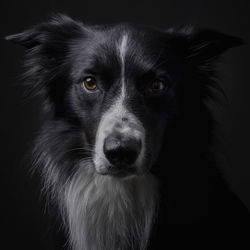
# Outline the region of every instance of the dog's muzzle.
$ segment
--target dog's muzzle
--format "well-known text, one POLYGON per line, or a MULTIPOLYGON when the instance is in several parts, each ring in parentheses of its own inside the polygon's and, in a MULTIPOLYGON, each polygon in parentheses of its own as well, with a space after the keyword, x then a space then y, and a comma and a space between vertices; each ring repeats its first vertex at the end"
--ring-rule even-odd
POLYGON ((137 175, 142 174, 145 161, 145 130, 139 119, 132 113, 127 110, 119 100, 104 113, 100 121, 96 136, 95 147, 93 161, 97 173, 104 175, 122 176, 137 175))
POLYGON ((142 173, 143 169, 145 152, 145 142, 144 129, 140 123, 134 119, 130 123, 128 119, 128 122, 114 123, 112 127, 112 122, 105 122, 101 123, 99 130, 95 149, 94 161, 96 172, 103 175, 122 176, 137 175, 142 173))

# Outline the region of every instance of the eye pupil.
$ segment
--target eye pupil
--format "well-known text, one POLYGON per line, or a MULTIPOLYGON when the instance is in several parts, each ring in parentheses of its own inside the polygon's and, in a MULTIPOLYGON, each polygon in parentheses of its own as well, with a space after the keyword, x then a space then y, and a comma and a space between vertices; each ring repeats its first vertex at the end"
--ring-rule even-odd
POLYGON ((86 77, 83 82, 84 87, 88 90, 95 90, 97 87, 96 81, 94 77, 86 77))
POLYGON ((166 86, 162 81, 157 80, 153 82, 150 87, 151 91, 155 92, 159 92, 164 90, 166 86))

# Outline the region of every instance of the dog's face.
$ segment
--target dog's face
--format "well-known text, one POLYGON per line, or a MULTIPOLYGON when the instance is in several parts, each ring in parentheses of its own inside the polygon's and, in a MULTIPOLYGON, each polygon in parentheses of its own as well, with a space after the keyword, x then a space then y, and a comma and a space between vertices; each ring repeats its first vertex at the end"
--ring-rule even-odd
POLYGON ((89 142, 93 147, 93 161, 97 172, 101 174, 109 174, 121 176, 129 174, 142 174, 150 168, 156 159, 159 153, 170 107, 176 99, 174 91, 175 87, 178 83, 177 77, 171 68, 167 66, 171 61, 172 67, 175 62, 174 57, 167 49, 163 34, 155 31, 148 31, 141 29, 132 29, 127 26, 120 26, 99 30, 91 30, 86 43, 86 38, 78 40, 70 54, 70 64, 74 65, 70 74, 72 75, 70 94, 70 103, 73 103, 72 108, 82 122, 83 132, 88 133, 89 142))
POLYGON ((211 31, 195 32, 191 29, 185 29, 177 31, 169 30, 170 31, 158 30, 153 28, 132 26, 127 24, 108 26, 86 26, 67 17, 61 16, 48 23, 43 24, 22 33, 8 37, 11 40, 21 43, 29 49, 27 62, 28 68, 28 78, 34 89, 46 98, 47 107, 54 112, 55 119, 63 119, 72 125, 82 139, 81 145, 83 149, 90 150, 96 173, 105 175, 124 176, 145 174, 153 166, 161 150, 165 131, 168 124, 178 111, 180 103, 180 88, 188 81, 186 77, 188 70, 197 68, 205 65, 224 50, 240 43, 238 39, 211 31))

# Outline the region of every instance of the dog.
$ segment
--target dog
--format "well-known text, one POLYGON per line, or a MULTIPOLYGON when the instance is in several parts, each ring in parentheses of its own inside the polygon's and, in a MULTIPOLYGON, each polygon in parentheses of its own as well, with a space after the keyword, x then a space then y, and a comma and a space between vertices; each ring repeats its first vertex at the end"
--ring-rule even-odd
POLYGON ((23 79, 31 96, 39 96, 42 100, 41 112, 44 119, 39 135, 35 140, 32 154, 34 171, 41 176, 43 192, 49 205, 49 212, 55 227, 55 244, 57 249, 90 250, 163 249, 171 239, 182 239, 190 230, 181 233, 184 225, 195 225, 199 228, 213 228, 232 227, 235 223, 249 225, 249 212, 229 188, 218 165, 214 151, 214 130, 213 111, 217 97, 222 91, 216 80, 216 64, 221 55, 228 49, 242 44, 242 39, 208 29, 199 29, 189 26, 164 30, 149 26, 127 23, 104 25, 88 25, 64 15, 59 14, 54 16, 48 21, 34 26, 21 33, 11 35, 5 38, 26 47, 23 79))

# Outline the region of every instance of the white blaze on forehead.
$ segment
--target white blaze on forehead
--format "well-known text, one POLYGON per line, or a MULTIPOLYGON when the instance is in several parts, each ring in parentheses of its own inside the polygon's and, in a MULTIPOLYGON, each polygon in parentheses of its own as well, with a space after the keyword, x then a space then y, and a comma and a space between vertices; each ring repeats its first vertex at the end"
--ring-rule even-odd
POLYGON ((125 90, 125 59, 127 48, 128 39, 128 35, 126 34, 124 34, 121 39, 121 42, 118 44, 117 49, 118 49, 121 62, 121 82, 122 86, 121 89, 121 93, 118 99, 116 104, 118 109, 121 113, 121 114, 125 113, 126 109, 125 111, 124 100, 126 95, 125 90))
MULTIPOLYGON (((120 108, 124 109, 123 104, 123 102, 125 98, 125 63, 125 59, 127 48, 128 39, 128 35, 126 34, 124 34, 121 39, 121 42, 117 44, 117 49, 119 53, 121 64, 121 84, 122 84, 120 97, 118 99, 119 105, 121 106, 120 108)), ((121 109, 120 111, 122 111, 121 109)))
POLYGON ((106 168, 109 164, 104 154, 103 150, 103 146, 105 138, 109 135, 116 131, 126 134, 126 136, 131 136, 137 138, 138 140, 142 140, 142 151, 137 160, 137 162, 142 160, 144 153, 144 129, 141 123, 135 115, 128 111, 125 105, 126 92, 125 81, 125 59, 128 46, 128 34, 123 34, 117 46, 117 51, 120 58, 121 66, 121 77, 120 75, 121 83, 121 90, 120 95, 115 98, 113 103, 110 107, 103 115, 100 121, 96 137, 95 145, 95 149, 94 162, 96 167, 100 172, 106 168), (121 121, 124 118, 126 118, 126 122, 121 121))
POLYGON ((120 56, 121 62, 121 75, 122 83, 124 86, 125 74, 125 57, 127 49, 128 37, 128 35, 126 34, 124 35, 123 35, 121 43, 119 47, 120 56))

